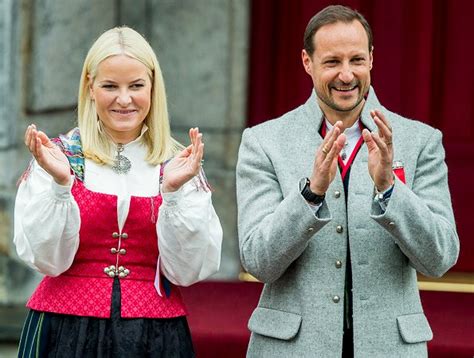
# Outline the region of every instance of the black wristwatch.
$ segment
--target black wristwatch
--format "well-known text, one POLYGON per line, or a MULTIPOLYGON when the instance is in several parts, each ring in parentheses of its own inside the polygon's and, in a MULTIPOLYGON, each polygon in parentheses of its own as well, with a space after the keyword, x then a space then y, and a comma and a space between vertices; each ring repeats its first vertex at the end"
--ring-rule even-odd
POLYGON ((310 182, 309 178, 305 177, 307 178, 302 178, 299 183, 299 188, 302 196, 309 202, 315 205, 319 205, 323 202, 325 198, 325 194, 321 195, 316 194, 311 191, 310 186, 310 182))

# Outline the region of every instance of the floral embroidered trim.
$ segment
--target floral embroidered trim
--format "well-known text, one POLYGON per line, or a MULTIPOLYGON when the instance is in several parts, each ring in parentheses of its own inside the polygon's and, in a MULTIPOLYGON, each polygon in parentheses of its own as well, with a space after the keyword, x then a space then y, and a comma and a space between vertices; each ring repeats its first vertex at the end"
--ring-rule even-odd
POLYGON ((198 191, 199 190, 201 189, 206 192, 211 192, 213 191, 208 181, 204 171, 203 168, 201 168, 199 173, 194 181, 195 185, 198 191))
POLYGON ((79 128, 76 127, 64 135, 61 135, 57 138, 53 138, 52 142, 59 146, 66 156, 70 164, 71 170, 74 174, 76 178, 82 182, 84 181, 84 170, 85 162, 84 155, 82 149, 81 139, 80 135, 79 128))
POLYGON ((20 184, 22 182, 27 180, 31 172, 34 159, 31 159, 29 163, 27 168, 26 169, 19 178, 16 183, 17 188, 20 184))
MULTIPOLYGON (((66 156, 69 162, 71 169, 72 173, 74 173, 75 177, 81 181, 85 180, 84 179, 84 165, 85 161, 83 155, 79 128, 76 127, 64 135, 60 135, 56 138, 52 138, 51 141, 60 147, 60 148, 66 156)), ((17 186, 23 181, 27 180, 31 172, 32 166, 34 159, 32 159, 29 164, 27 168, 20 177, 17 182, 17 186)))

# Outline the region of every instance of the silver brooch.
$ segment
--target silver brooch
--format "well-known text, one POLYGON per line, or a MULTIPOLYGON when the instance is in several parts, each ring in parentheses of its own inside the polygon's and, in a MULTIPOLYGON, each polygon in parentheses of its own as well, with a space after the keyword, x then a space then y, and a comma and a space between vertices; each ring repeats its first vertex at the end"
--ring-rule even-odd
POLYGON ((117 147, 117 154, 114 161, 114 166, 113 164, 112 169, 115 173, 120 174, 126 174, 130 171, 131 167, 131 161, 125 156, 120 153, 123 152, 124 148, 123 144, 118 144, 117 147))

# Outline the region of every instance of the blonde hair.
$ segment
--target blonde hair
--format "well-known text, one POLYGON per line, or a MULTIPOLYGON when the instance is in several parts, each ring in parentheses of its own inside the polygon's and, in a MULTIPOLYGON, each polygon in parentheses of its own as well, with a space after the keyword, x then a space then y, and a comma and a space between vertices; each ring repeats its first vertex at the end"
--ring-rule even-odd
POLYGON ((155 53, 147 41, 136 31, 128 27, 116 27, 105 32, 97 39, 90 49, 84 62, 80 83, 78 101, 78 121, 81 137, 83 150, 85 157, 103 164, 110 164, 115 159, 110 155, 111 145, 107 136, 101 128, 95 105, 90 95, 89 85, 96 77, 99 64, 109 57, 117 55, 126 55, 141 62, 147 67, 147 71, 152 83, 151 100, 150 110, 144 122, 148 128, 144 135, 144 141, 149 151, 145 159, 148 163, 156 165, 171 157, 183 147, 171 137, 165 89, 162 73, 155 53))

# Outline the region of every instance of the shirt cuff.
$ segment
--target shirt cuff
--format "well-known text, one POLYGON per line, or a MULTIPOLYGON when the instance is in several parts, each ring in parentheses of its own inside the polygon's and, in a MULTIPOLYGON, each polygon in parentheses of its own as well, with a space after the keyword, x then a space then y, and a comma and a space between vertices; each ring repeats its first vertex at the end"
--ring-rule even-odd
POLYGON ((382 192, 379 192, 375 187, 375 194, 374 201, 375 201, 379 204, 382 211, 383 212, 385 212, 387 208, 388 204, 394 188, 394 184, 392 184, 389 188, 382 192))
POLYGON ((306 201, 308 205, 311 209, 315 215, 316 217, 318 213, 318 212, 322 205, 322 201, 320 204, 313 204, 307 201, 306 201))
POLYGON ((180 200, 182 199, 183 195, 183 186, 181 186, 177 191, 171 192, 161 193, 163 200, 163 204, 167 206, 172 207, 177 206, 180 200))
POLYGON ((72 198, 71 189, 75 179, 74 176, 71 176, 70 184, 66 185, 61 185, 57 183, 53 180, 52 181, 51 187, 55 200, 62 201, 68 201, 72 198))

